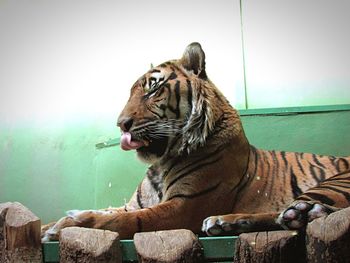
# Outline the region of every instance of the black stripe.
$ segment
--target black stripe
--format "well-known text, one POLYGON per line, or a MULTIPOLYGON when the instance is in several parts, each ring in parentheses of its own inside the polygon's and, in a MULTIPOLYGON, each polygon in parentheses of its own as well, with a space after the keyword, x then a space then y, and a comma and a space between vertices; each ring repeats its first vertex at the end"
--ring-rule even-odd
POLYGON ((327 189, 338 193, 343 195, 349 203, 350 201, 350 193, 343 191, 341 189, 331 186, 327 185, 323 185, 317 188, 318 189, 327 189))
POLYGON ((148 80, 148 83, 151 83, 152 79, 154 81, 158 80, 156 78, 152 77, 151 76, 148 80))
POLYGON ((310 201, 313 199, 304 195, 306 194, 304 194, 296 198, 296 200, 310 201))
POLYGON ((150 70, 150 73, 158 73, 162 72, 158 69, 154 69, 150 70))
MULTIPOLYGON (((234 201, 232 206, 231 211, 233 211, 235 205, 237 200, 238 200, 238 196, 242 189, 244 189, 247 184, 253 180, 254 176, 254 175, 249 174, 248 170, 249 168, 250 159, 250 155, 251 153, 249 152, 247 160, 247 166, 238 184, 235 186, 230 190, 230 194, 231 194, 235 191, 236 191, 234 201), (247 176, 248 175, 250 176, 247 176)), ((252 146, 250 150, 255 153, 253 153, 256 160, 255 148, 253 147, 252 146)))
MULTIPOLYGON (((177 71, 178 73, 182 73, 183 72, 177 65, 173 64, 172 64, 170 68, 171 68, 172 71, 177 71)), ((170 66, 170 63, 169 64, 170 66)))
POLYGON ((142 224, 142 219, 138 216, 136 217, 137 221, 137 225, 138 231, 136 232, 142 232, 143 227, 142 224))
POLYGON ((273 192, 272 190, 273 190, 274 183, 275 177, 278 177, 279 167, 279 163, 276 156, 276 152, 274 151, 272 151, 270 152, 273 163, 273 170, 271 176, 272 177, 270 186, 268 194, 269 198, 273 192))
POLYGON ((177 74, 174 72, 173 71, 167 79, 168 80, 172 80, 176 78, 177 78, 177 74))
POLYGON ((141 209, 145 207, 143 205, 142 202, 142 192, 141 187, 142 189, 142 183, 140 183, 137 189, 137 202, 139 206, 141 209))
POLYGON ((162 116, 158 113, 150 109, 148 109, 148 110, 159 118, 161 119, 164 118, 164 115, 162 116))
POLYGON ((331 163, 333 166, 337 171, 338 173, 339 171, 337 169, 336 163, 337 159, 335 156, 328 156, 328 157, 331 162, 331 163))
POLYGON ((325 169, 327 167, 323 166, 325 165, 323 164, 318 160, 318 156, 314 154, 312 154, 313 161, 316 162, 314 163, 321 167, 325 169))
POLYGON ((255 147, 251 146, 250 145, 250 149, 254 156, 254 171, 252 175, 250 176, 254 177, 256 176, 258 167, 258 155, 255 147))
POLYGON ((286 152, 285 151, 281 151, 280 154, 283 160, 286 167, 288 167, 288 162, 286 158, 286 152))
POLYGON ((185 177, 189 175, 193 172, 208 165, 215 163, 222 158, 220 155, 219 157, 211 161, 205 163, 201 163, 193 167, 193 168, 178 176, 172 181, 169 184, 166 188, 166 191, 168 191, 170 187, 176 183, 176 182, 185 177))
MULTIPOLYGON (((155 100, 154 99, 154 103, 157 103, 161 101, 165 100, 165 98, 160 98, 155 100)), ((162 90, 163 90, 163 89, 162 88, 162 90)), ((156 104, 156 106, 157 106, 157 105, 156 104)))
POLYGON ((320 167, 319 173, 320 171, 320 176, 319 177, 321 181, 324 181, 326 177, 324 169, 321 169, 320 167))
POLYGON ((324 169, 321 168, 317 166, 310 164, 310 171, 311 171, 313 176, 316 176, 313 178, 317 178, 318 182, 321 182, 325 180, 325 173, 324 169), (316 173, 316 170, 318 170, 318 173, 316 173))
POLYGON ((261 189, 260 189, 262 193, 265 193, 267 191, 265 190, 269 182, 270 170, 270 164, 268 159, 267 158, 267 151, 261 151, 261 153, 263 160, 263 164, 262 162, 263 168, 263 174, 261 174, 261 178, 264 174, 266 177, 266 179, 262 181, 264 181, 264 183, 261 189), (265 166, 267 166, 266 171, 265 173, 265 166))
POLYGON ((349 178, 339 178, 337 179, 325 181, 326 185, 327 184, 329 183, 330 185, 334 184, 349 185, 350 181, 349 182, 349 178))
MULTIPOLYGON (((316 174, 315 167, 317 166, 315 166, 311 164, 310 163, 309 171, 312 176, 318 185, 320 182, 320 180, 316 174)), ((319 167, 318 169, 320 169, 319 167)))
POLYGON ((188 104, 188 111, 187 115, 189 115, 186 117, 189 117, 192 111, 192 106, 193 108, 192 101, 192 95, 193 97, 192 92, 193 92, 192 90, 192 86, 190 80, 187 80, 187 85, 188 91, 187 89, 188 94, 187 98, 188 104))
POLYGON ((177 194, 172 196, 167 200, 170 200, 176 198, 183 198, 190 199, 198 197, 206 194, 212 191, 213 191, 218 188, 221 183, 219 181, 219 183, 200 192, 193 194, 187 194, 189 195, 183 194, 177 194))
POLYGON ((176 171, 176 173, 180 173, 187 169, 188 168, 195 164, 197 164, 202 161, 204 161, 218 154, 222 151, 228 146, 226 145, 222 145, 213 151, 208 153, 204 156, 201 158, 195 160, 189 164, 176 171))
POLYGON ((297 164, 302 173, 305 175, 305 172, 302 164, 300 158, 300 154, 299 153, 295 153, 295 157, 297 162, 297 164))
POLYGON ((345 164, 345 170, 348 170, 349 168, 349 164, 346 159, 343 158, 339 158, 337 162, 337 170, 340 171, 341 171, 340 166, 341 161, 344 166, 345 164))
MULTIPOLYGON (((327 182, 326 186, 327 185, 338 187, 349 189, 350 189, 350 182, 348 181, 330 181, 332 182, 327 182)), ((320 185, 321 188, 324 185, 320 185)))
POLYGON ((169 148, 169 149, 173 149, 178 142, 180 138, 181 140, 182 137, 178 135, 172 140, 172 142, 169 148))
POLYGON ((180 116, 180 108, 179 108, 181 96, 180 98, 180 81, 177 81, 175 85, 175 89, 176 103, 176 108, 175 110, 177 120, 180 116))
POLYGON ((292 190, 293 196, 294 199, 298 197, 298 196, 302 194, 302 190, 300 189, 298 185, 297 178, 292 168, 290 171, 290 178, 291 178, 290 182, 292 190))
POLYGON ((250 157, 250 153, 249 153, 247 162, 247 166, 244 172, 242 177, 240 179, 239 183, 232 188, 229 193, 231 194, 235 191, 236 191, 234 201, 231 210, 232 211, 234 207, 237 200, 238 200, 238 196, 241 190, 245 188, 245 187, 248 183, 249 182, 255 177, 251 175, 250 176, 248 172, 250 157), (247 176, 248 174, 249 176, 249 177, 247 176))
MULTIPOLYGON (((161 86, 157 91, 156 98, 158 98, 163 95, 164 91, 165 91, 164 87, 165 87, 169 84, 165 84, 161 86)), ((154 102, 157 102, 161 100, 163 100, 166 98, 162 97, 163 98, 159 99, 156 101, 154 102)))
MULTIPOLYGON (((331 206, 335 204, 335 202, 333 200, 322 194, 311 192, 307 192, 302 195, 310 198, 313 200, 316 200, 322 202, 320 203, 331 205, 331 206)), ((297 198, 300 200, 301 200, 301 198, 297 198)))
POLYGON ((324 181, 328 181, 337 180, 340 176, 345 175, 349 175, 349 177, 342 177, 340 178, 345 179, 349 178, 350 180, 350 170, 347 170, 336 174, 329 178, 324 180, 324 181))
POLYGON ((237 197, 241 191, 241 190, 245 188, 245 187, 248 183, 250 181, 255 177, 251 175, 250 174, 248 178, 247 175, 247 173, 244 173, 240 180, 238 184, 236 185, 230 190, 230 194, 236 191, 235 196, 234 202, 233 206, 231 210, 233 210, 233 208, 237 200, 237 197))

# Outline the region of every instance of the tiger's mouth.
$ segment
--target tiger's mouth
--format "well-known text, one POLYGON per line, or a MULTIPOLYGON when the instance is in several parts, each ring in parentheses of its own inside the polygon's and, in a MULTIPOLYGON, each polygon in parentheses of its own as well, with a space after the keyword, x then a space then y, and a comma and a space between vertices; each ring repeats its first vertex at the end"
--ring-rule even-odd
POLYGON ((144 140, 136 138, 129 132, 122 132, 120 143, 122 149, 127 151, 131 150, 135 150, 140 154, 154 154, 159 157, 163 155, 166 150, 168 143, 168 138, 164 137, 163 138, 153 139, 152 141, 144 140))
POLYGON ((149 142, 135 139, 136 138, 133 138, 130 132, 122 132, 121 141, 120 139, 121 148, 124 150, 136 150, 144 146, 146 146, 150 143, 149 142))

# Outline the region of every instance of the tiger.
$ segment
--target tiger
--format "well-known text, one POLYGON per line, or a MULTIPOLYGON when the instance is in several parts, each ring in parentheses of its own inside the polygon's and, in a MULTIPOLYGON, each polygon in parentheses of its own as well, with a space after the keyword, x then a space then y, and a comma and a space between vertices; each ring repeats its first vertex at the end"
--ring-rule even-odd
POLYGON ((249 143, 244 131, 238 112, 208 77, 205 68, 205 54, 200 44, 195 42, 187 46, 181 58, 168 61, 150 69, 133 84, 129 98, 116 123, 121 130, 120 147, 126 151, 135 151, 138 158, 149 165, 146 174, 129 201, 122 207, 96 210, 69 210, 66 216, 43 230, 43 242, 50 240, 57 240, 61 229, 72 226, 109 230, 118 232, 121 239, 132 238, 135 233, 141 232, 176 229, 188 229, 200 235, 233 235, 245 232, 281 229, 303 229, 310 221, 349 206, 350 202, 350 157, 338 157, 304 153, 266 150, 258 149, 249 143))

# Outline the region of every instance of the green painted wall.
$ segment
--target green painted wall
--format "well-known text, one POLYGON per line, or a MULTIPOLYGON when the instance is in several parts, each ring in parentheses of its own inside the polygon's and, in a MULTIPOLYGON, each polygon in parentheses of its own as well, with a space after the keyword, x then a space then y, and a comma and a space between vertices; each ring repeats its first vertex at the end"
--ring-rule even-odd
POLYGON ((122 204, 130 195, 142 176, 145 166, 134 160, 133 153, 122 151, 117 147, 101 150, 95 149, 95 144, 118 134, 118 129, 114 126, 107 122, 86 120, 69 123, 65 122, 60 125, 51 123, 38 125, 34 124, 0 125, 0 202, 13 201, 19 201, 31 209, 46 222, 54 220, 63 215, 66 210, 99 208, 122 204))
POLYGON ((306 152, 310 152, 327 155, 345 156, 350 155, 350 111, 345 111, 341 112, 330 112, 297 114, 291 114, 282 116, 276 115, 246 116, 242 116, 244 128, 250 143, 259 148, 280 150, 306 152))
MULTIPOLYGON (((109 139, 118 136, 117 128, 106 120, 86 121, 81 120, 60 125, 26 124, 1 126, 0 141, 0 202, 11 201, 19 201, 27 206, 46 222, 54 220, 63 215, 66 210, 75 209, 101 208, 121 205, 128 199, 143 176, 146 166, 137 161, 134 152, 125 152, 116 147, 96 149, 95 144, 109 139)), ((274 115, 246 115, 250 111, 242 111, 242 120, 248 137, 251 143, 260 148, 312 152, 321 154, 344 155, 350 155, 350 111, 297 114, 293 113, 285 116, 274 115)))

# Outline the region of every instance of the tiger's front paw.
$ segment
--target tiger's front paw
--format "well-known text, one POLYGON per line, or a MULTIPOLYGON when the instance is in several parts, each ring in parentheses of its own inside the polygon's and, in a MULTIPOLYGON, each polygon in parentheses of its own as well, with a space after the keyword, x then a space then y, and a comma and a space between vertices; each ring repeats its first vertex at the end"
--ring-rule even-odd
POLYGON ((59 239, 59 233, 63 228, 75 226, 91 228, 102 228, 97 224, 101 221, 99 219, 104 216, 109 215, 113 213, 113 211, 105 210, 71 210, 67 212, 67 216, 62 218, 56 223, 52 226, 47 229, 42 235, 42 242, 54 241, 59 239))
POLYGON ((213 216, 206 218, 203 222, 202 227, 202 231, 206 233, 209 236, 227 235, 238 234, 245 232, 249 232, 250 230, 251 223, 250 219, 248 215, 241 215, 231 215, 213 216))
POLYGON ((74 221, 74 219, 68 216, 61 218, 60 220, 52 225, 48 226, 43 226, 42 228, 42 232, 41 239, 42 243, 51 241, 55 241, 59 239, 59 236, 60 230, 64 228, 73 226, 77 226, 78 222, 74 221))
POLYGON ((299 229, 304 228, 307 224, 315 219, 320 217, 325 216, 333 212, 338 209, 332 207, 315 202, 300 201, 296 201, 288 208, 281 213, 278 218, 277 221, 283 228, 288 229, 299 229))

